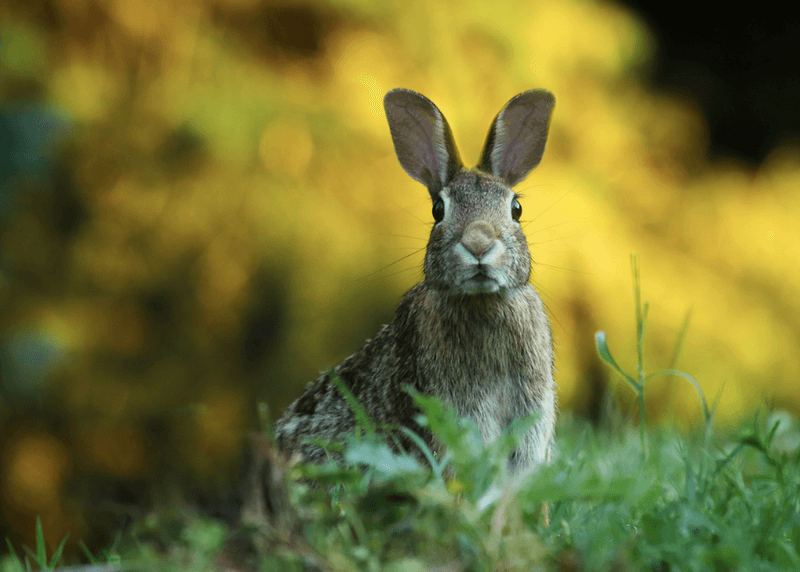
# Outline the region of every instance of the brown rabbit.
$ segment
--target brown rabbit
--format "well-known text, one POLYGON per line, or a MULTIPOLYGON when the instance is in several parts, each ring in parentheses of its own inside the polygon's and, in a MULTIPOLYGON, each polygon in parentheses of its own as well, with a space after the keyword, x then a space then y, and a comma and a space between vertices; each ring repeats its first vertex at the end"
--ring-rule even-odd
MULTIPOLYGON (((394 89, 385 96, 384 105, 397 157, 407 174, 427 186, 432 199, 434 220, 424 262, 424 278, 404 296, 393 319, 360 349, 333 369, 377 425, 406 426, 420 433, 435 451, 439 445, 413 420, 418 412, 405 386, 436 397, 476 423, 485 442, 491 442, 515 419, 537 413, 538 419, 508 460, 515 473, 548 461, 555 422, 556 406, 551 328, 542 301, 530 283, 531 257, 520 225, 521 207, 513 188, 542 160, 555 96, 545 90, 530 90, 513 97, 493 120, 478 167, 468 171, 462 164, 449 126, 439 109, 426 97, 406 89, 394 89)), ((322 462, 327 454, 309 438, 338 439, 355 429, 354 413, 327 373, 306 387, 302 395, 287 408, 275 427, 278 448, 312 462, 322 462)), ((395 435, 403 447, 419 456, 416 446, 399 431, 395 435)))

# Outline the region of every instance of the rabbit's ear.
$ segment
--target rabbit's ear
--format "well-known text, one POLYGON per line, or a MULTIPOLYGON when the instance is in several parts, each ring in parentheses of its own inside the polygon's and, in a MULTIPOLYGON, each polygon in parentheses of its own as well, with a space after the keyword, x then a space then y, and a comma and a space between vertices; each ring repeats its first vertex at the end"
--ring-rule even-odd
POLYGON ((463 166, 450 128, 441 112, 430 100, 418 93, 404 89, 395 89, 388 92, 384 99, 384 106, 398 160, 406 172, 414 179, 426 185, 433 196, 441 189, 447 185, 463 166))
POLYGON ((544 152, 549 126, 550 116, 555 103, 554 95, 546 90, 538 89, 524 92, 511 99, 496 116, 489 131, 478 168, 503 180, 511 188, 524 179, 540 162, 544 152))

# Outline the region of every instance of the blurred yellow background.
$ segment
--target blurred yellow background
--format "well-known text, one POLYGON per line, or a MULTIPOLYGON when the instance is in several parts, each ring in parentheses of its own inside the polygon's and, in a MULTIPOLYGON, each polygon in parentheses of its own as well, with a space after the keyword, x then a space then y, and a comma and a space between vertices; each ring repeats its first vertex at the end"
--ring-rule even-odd
MULTIPOLYGON (((143 486, 177 474, 210 483, 235 460, 240 435, 257 423, 255 400, 265 400, 273 420, 317 373, 349 355, 390 318, 403 293, 421 278, 421 262, 432 217, 427 190, 407 177, 395 159, 382 107, 382 95, 393 87, 407 87, 432 98, 448 119, 466 164, 475 164, 491 120, 508 98, 530 88, 547 87, 557 98, 547 150, 539 168, 515 190, 523 194, 523 220, 535 263, 533 276, 553 319, 561 409, 590 412, 607 382, 624 398, 627 391, 597 363, 592 334, 602 328, 619 363, 632 371, 636 360, 629 253, 641 257, 643 297, 651 302, 645 362, 652 371, 672 366, 673 345, 689 310, 692 318, 677 366, 694 376, 717 407, 718 426, 739 420, 763 403, 800 410, 800 300, 800 150, 777 147, 759 167, 707 159, 704 118, 691 102, 650 92, 642 82, 655 42, 641 21, 614 3, 580 0, 430 2, 189 0, 52 0, 35 4, 19 0, 0 7, 0 101, 3 106, 0 213, 0 292, 2 495, 5 533, 30 543, 35 517, 41 515, 49 540, 89 537, 97 522, 78 500, 86 487, 119 496, 119 481, 143 486)), ((697 395, 683 380, 656 380, 648 387, 650 419, 690 425, 701 419, 697 395)))

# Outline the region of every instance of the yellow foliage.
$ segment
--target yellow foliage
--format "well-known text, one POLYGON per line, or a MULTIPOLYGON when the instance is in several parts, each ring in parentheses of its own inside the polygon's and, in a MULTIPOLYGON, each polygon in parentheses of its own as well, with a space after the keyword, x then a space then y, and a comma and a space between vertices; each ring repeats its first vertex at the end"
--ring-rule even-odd
MULTIPOLYGON (((639 79, 654 46, 645 26, 620 6, 596 0, 539 0, 440 2, 373 3, 354 0, 304 3, 231 0, 209 2, 107 0, 92 17, 81 0, 56 0, 64 21, 58 34, 19 15, 9 46, 38 45, 10 62, 7 73, 40 78, 45 100, 74 122, 65 159, 85 218, 68 237, 58 235, 39 201, 24 201, 0 238, 9 263, 23 283, 4 275, 0 292, 9 312, 2 327, 12 332, 42 319, 66 333, 68 357, 57 370, 53 388, 68 416, 98 418, 117 433, 84 432, 83 452, 97 465, 129 475, 149 470, 138 423, 142 418, 174 421, 174 412, 189 403, 203 404, 206 414, 184 424, 187 463, 204 476, 225 462, 257 394, 267 400, 275 417, 319 371, 357 350, 392 314, 404 291, 418 281, 431 215, 427 191, 406 176, 395 159, 380 100, 391 87, 407 87, 431 97, 448 117, 466 164, 475 164, 492 117, 511 96, 541 86, 555 92, 557 102, 544 162, 517 190, 525 195, 523 217, 534 260, 533 281, 542 292, 554 321, 561 409, 580 406, 597 359, 590 341, 595 330, 604 329, 619 363, 631 369, 635 359, 633 305, 628 254, 635 251, 641 260, 644 296, 651 301, 646 362, 651 371, 669 367, 676 335, 687 310, 693 310, 687 341, 677 365, 697 378, 711 401, 719 395, 718 422, 739 418, 767 398, 797 409, 800 331, 800 230, 800 159, 796 149, 777 149, 760 168, 706 161, 707 134, 701 113, 689 102, 649 92, 639 79), (134 443, 126 453, 112 447, 115 439, 134 443)), ((55 475, 67 466, 64 446, 34 442, 13 466, 19 499, 49 498, 51 484, 27 479, 37 458, 55 475), (22 492, 43 486, 41 496, 22 492)), ((653 381, 650 419, 669 417, 690 425, 700 417, 693 389, 679 380, 653 381)))
POLYGON ((68 459, 65 446, 51 435, 40 433, 31 433, 22 436, 12 442, 4 456, 4 464, 3 473, 5 502, 32 513, 46 510, 59 499, 59 490, 68 468, 68 459))

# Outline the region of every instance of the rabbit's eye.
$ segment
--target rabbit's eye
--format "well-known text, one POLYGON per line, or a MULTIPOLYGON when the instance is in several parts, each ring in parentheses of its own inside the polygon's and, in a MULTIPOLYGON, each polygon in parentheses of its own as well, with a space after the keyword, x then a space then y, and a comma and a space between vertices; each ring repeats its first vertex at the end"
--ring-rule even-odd
POLYGON ((440 222, 443 220, 445 213, 445 208, 444 201, 438 198, 433 205, 432 213, 436 223, 440 222))
POLYGON ((520 204, 517 199, 513 199, 511 206, 511 215, 514 220, 519 221, 522 213, 522 208, 520 204))

